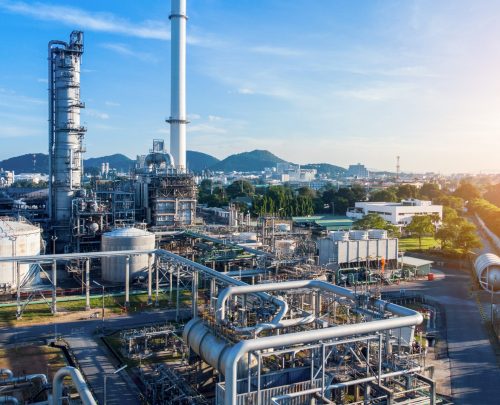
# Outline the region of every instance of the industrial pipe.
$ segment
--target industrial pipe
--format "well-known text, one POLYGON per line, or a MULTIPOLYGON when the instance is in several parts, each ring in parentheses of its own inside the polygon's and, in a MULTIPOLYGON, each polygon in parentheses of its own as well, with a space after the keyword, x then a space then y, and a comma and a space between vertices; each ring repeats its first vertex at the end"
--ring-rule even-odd
MULTIPOLYGON (((296 333, 273 336, 250 340, 241 341, 232 347, 225 356, 225 405, 237 404, 237 369, 239 360, 244 356, 246 359, 248 353, 258 350, 265 350, 285 346, 308 343, 313 341, 328 340, 353 335, 358 335, 399 328, 418 325, 423 321, 423 316, 419 313, 410 309, 401 307, 395 304, 389 304, 384 306, 386 310, 398 315, 403 314, 402 317, 371 321, 366 323, 343 325, 320 329, 305 331, 296 333)), ((283 285, 288 283, 278 283, 283 285)))
POLYGON ((81 400, 84 405, 98 405, 94 398, 82 375, 79 370, 73 367, 67 366, 58 370, 54 377, 53 382, 53 390, 52 405, 62 405, 63 382, 65 377, 71 377, 72 381, 76 388, 81 400))
POLYGON ((0 376, 7 375, 9 379, 12 378, 13 378, 13 372, 9 369, 5 368, 1 368, 0 371, 0 376))
POLYGON ((0 399, 0 404, 7 404, 18 405, 19 403, 18 399, 16 397, 10 396, 1 396, 0 399))

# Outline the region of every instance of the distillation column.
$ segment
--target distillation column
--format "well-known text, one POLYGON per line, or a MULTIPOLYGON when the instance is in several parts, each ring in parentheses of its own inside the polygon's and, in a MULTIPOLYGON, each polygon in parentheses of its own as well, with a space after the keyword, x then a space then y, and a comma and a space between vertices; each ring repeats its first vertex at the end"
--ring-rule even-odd
POLYGON ((77 190, 81 189, 83 165, 83 136, 86 130, 80 123, 80 109, 84 108, 84 104, 80 99, 80 71, 81 57, 83 53, 83 31, 72 31, 69 44, 62 41, 49 41, 49 48, 49 189, 49 213, 55 233, 61 243, 67 243, 70 238, 70 224, 72 200, 77 190))
POLYGON ((181 171, 186 171, 186 126, 188 122, 186 114, 186 23, 187 19, 186 10, 186 0, 172 0, 171 5, 171 13, 170 17, 171 23, 171 114, 167 121, 170 125, 170 152, 173 157, 177 169, 181 171))

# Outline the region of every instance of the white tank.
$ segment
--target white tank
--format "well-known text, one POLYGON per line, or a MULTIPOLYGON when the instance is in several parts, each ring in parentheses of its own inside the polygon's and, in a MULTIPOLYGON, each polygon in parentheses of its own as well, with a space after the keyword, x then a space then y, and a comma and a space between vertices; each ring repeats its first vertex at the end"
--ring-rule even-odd
POLYGON ((289 232, 291 229, 290 224, 286 223, 280 223, 276 225, 279 232, 289 232))
MULTIPOLYGON (((136 228, 119 228, 102 235, 101 251, 109 251, 138 250, 153 250, 155 247, 155 234, 136 228)), ((125 283, 125 268, 126 256, 110 257, 102 258, 102 278, 106 281, 120 283, 125 283)), ((130 280, 142 276, 147 277, 148 263, 148 254, 131 256, 130 260, 129 271, 130 280)))
POLYGON ((331 239, 334 241, 345 241, 349 240, 349 232, 343 231, 331 231, 329 234, 330 239, 331 239))
POLYGON ((237 239, 241 242, 248 242, 252 241, 253 242, 257 241, 257 233, 253 232, 242 232, 238 234, 240 235, 236 235, 237 239))
MULTIPOLYGON (((41 250, 41 229, 26 222, 18 221, 8 218, 2 218, 0 221, 0 257, 26 256, 39 255, 41 250)), ((14 263, 7 262, 5 263, 0 263, 0 285, 14 289, 17 287, 17 274, 14 263)), ((21 281, 27 276, 30 271, 38 271, 36 266, 32 264, 19 264, 21 281)), ((39 275, 35 277, 38 279, 39 275)))
POLYGON ((349 236, 351 240, 367 240, 368 238, 368 231, 362 230, 352 230, 354 231, 349 231, 349 236))
POLYGON ((387 239, 387 231, 382 229, 374 229, 368 231, 369 237, 371 239, 387 239))

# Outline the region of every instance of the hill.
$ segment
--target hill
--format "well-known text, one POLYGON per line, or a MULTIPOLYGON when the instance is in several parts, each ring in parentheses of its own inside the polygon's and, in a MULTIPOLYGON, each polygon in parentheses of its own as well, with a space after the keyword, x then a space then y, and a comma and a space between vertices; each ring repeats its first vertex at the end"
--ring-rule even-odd
MULTIPOLYGON (((0 162, 0 168, 9 171, 15 171, 15 173, 41 173, 48 174, 48 155, 39 153, 27 154, 6 159, 0 162)), ((118 169, 118 171, 127 172, 136 165, 134 160, 122 154, 114 154, 106 156, 90 158, 84 160, 84 170, 91 168, 101 170, 101 163, 108 162, 111 169, 118 169)), ((187 151, 187 164, 190 169, 195 172, 200 172, 218 163, 219 159, 204 153, 193 151, 187 151)))
POLYGON ((346 169, 342 167, 326 163, 309 163, 311 164, 301 165, 301 168, 306 169, 316 169, 318 174, 322 174, 326 175, 330 177, 337 177, 343 175, 346 171, 346 169))
POLYGON ((196 173, 206 170, 217 164, 220 160, 210 155, 201 152, 191 151, 188 150, 186 156, 188 169, 196 173))
POLYGON ((210 167, 211 170, 216 171, 232 172, 233 171, 243 171, 247 172, 256 171, 261 171, 268 167, 275 167, 277 163, 287 162, 266 150, 255 150, 253 151, 231 155, 214 165, 210 167))
POLYGON ((33 154, 27 154, 6 159, 0 162, 0 168, 1 168, 7 171, 15 171, 15 173, 48 173, 48 155, 40 153, 33 154))
POLYGON ((84 168, 95 168, 100 170, 102 163, 109 163, 110 168, 116 169, 122 172, 129 172, 131 168, 133 168, 135 164, 135 160, 133 160, 122 154, 115 154, 111 155, 86 159, 84 161, 84 168))

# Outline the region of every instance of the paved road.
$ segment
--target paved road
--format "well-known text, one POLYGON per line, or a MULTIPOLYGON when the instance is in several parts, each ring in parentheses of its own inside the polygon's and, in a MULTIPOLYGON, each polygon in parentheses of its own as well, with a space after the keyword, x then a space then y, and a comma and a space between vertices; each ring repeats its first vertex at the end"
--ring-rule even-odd
MULTIPOLYGON (((0 345, 19 343, 39 339, 53 339, 55 335, 62 337, 67 341, 79 363, 82 371, 100 404, 104 403, 104 374, 112 374, 116 369, 118 364, 94 334, 95 330, 103 324, 101 320, 88 320, 65 323, 16 327, 8 327, 0 328, 0 345)), ((139 403, 138 396, 138 391, 131 382, 128 374, 123 372, 107 377, 107 404, 112 405, 116 404, 123 405, 134 405, 139 403)), ((157 323, 175 318, 175 310, 160 310, 162 311, 149 312, 122 317, 116 317, 105 320, 104 324, 108 329, 130 328, 149 323, 157 323)), ((189 310, 181 310, 181 316, 189 315, 189 310)))
POLYGON ((450 362, 451 384, 452 395, 456 404, 463 405, 494 405, 500 403, 500 370, 483 325, 477 304, 468 289, 471 284, 470 272, 466 271, 443 269, 445 277, 434 281, 413 282, 388 289, 416 289, 431 297, 442 304, 445 311, 447 326, 448 347, 450 362))

